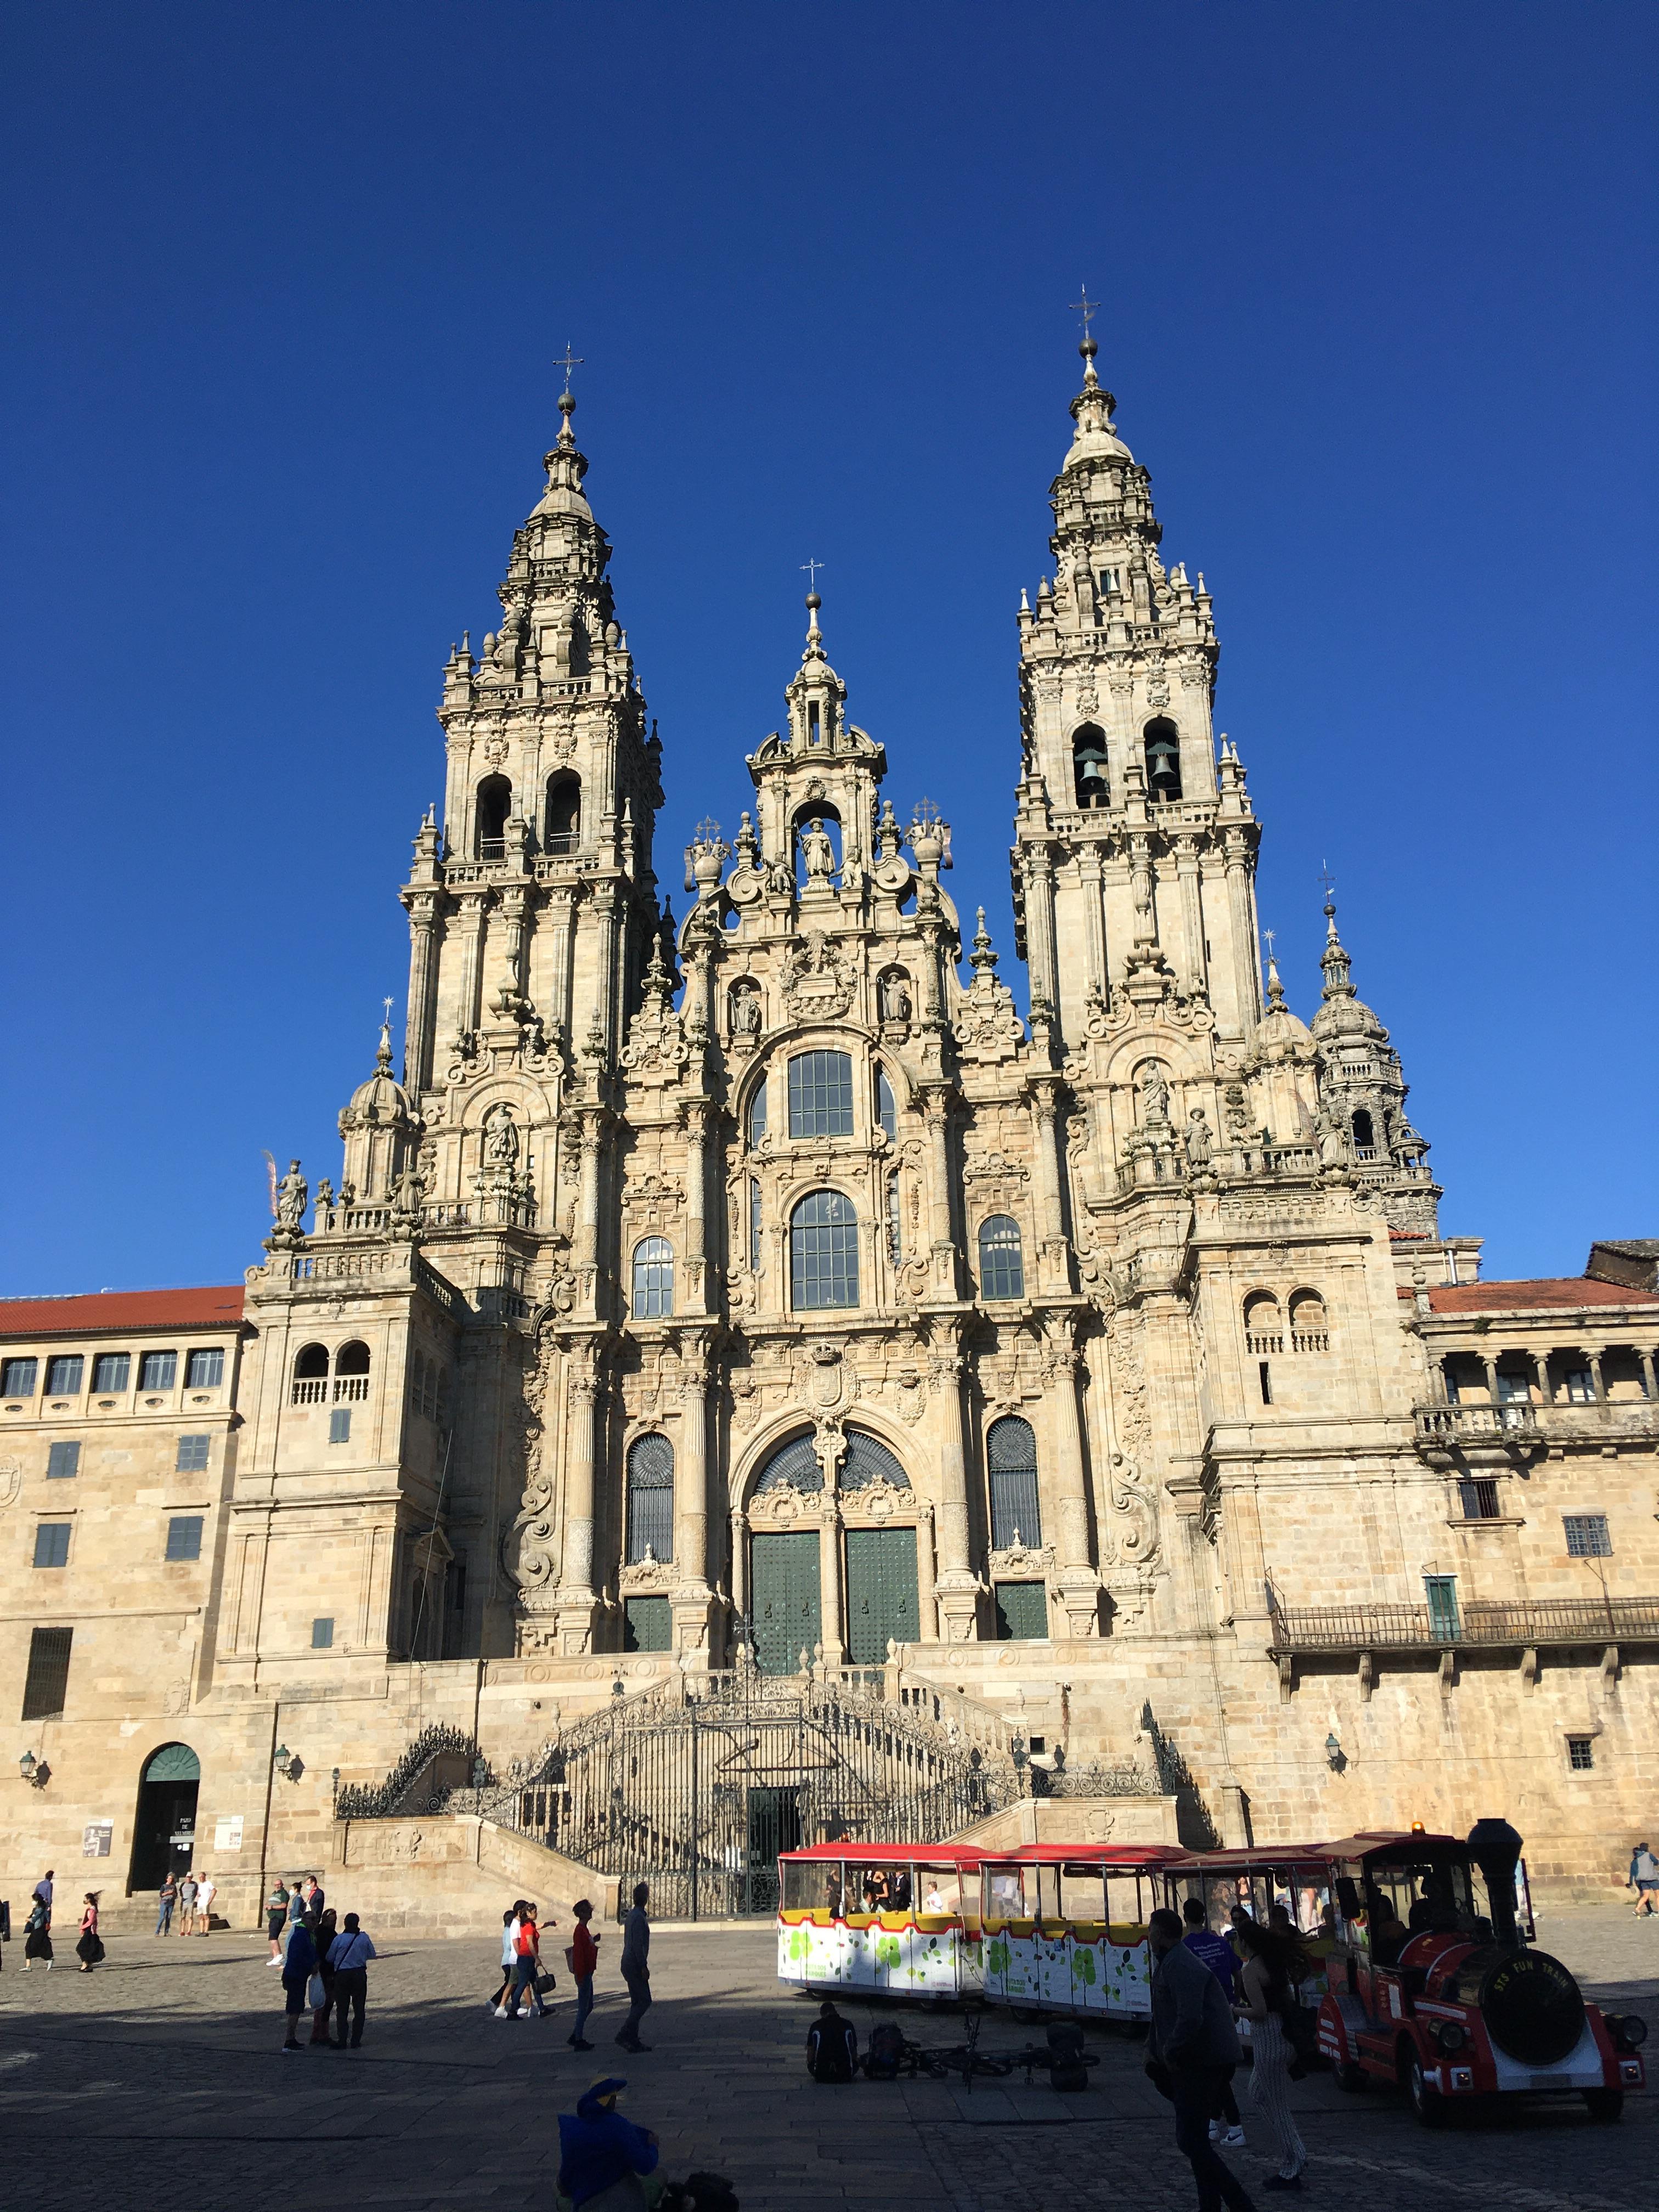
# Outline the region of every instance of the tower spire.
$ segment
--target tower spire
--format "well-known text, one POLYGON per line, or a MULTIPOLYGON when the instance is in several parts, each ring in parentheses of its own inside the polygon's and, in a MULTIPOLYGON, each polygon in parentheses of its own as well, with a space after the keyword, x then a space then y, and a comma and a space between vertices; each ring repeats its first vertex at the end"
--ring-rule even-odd
POLYGON ((1339 936, 1336 923, 1333 879, 1327 868, 1321 874, 1326 894, 1323 911, 1327 922, 1327 939, 1321 962, 1325 978, 1322 996, 1326 1000, 1355 996, 1350 958, 1339 936))

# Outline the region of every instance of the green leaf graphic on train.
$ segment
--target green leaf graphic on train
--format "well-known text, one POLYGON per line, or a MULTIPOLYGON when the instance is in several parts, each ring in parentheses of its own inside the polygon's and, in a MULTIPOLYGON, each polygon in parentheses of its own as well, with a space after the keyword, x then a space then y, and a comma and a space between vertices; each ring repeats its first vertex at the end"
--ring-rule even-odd
POLYGON ((1009 1963, 1009 1949, 1006 1942, 999 1936, 992 1940, 987 1948, 986 1957, 987 1970, 994 1974, 1000 1975, 1006 1972, 1009 1963))
POLYGON ((1092 1986, 1097 1978, 1095 1956, 1091 1948, 1081 1948, 1074 1951, 1072 1964, 1073 1978, 1089 1986, 1092 1986))
POLYGON ((887 1936, 879 1939, 875 1945, 875 1960, 878 1966, 890 1969, 900 1964, 901 1945, 896 1936, 887 1936))
POLYGON ((788 1956, 793 1960, 805 1960, 810 1954, 810 1938, 805 1926, 798 1926, 792 1932, 788 1947, 788 1956))

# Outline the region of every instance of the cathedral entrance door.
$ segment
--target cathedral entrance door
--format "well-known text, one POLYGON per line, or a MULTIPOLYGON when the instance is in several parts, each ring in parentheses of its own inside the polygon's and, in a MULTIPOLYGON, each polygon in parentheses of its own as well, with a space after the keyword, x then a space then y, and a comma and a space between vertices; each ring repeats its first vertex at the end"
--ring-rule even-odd
POLYGON ((183 1743, 161 1746, 146 1762, 140 1784, 129 1877, 129 1893, 160 1888, 168 1871, 180 1876, 191 1869, 195 1845, 194 1833, 200 1771, 197 1755, 183 1743))
POLYGON ((812 1655, 822 1637, 819 1571, 819 1538, 816 1531, 757 1534, 751 1540, 751 1610, 757 1666, 763 1674, 792 1674, 799 1670, 800 1651, 812 1655))
POLYGON ((908 1528, 848 1530, 846 1538, 848 1642, 848 1656, 852 1665, 872 1666, 885 1663, 889 1639, 915 1642, 921 1634, 915 1529, 908 1528))

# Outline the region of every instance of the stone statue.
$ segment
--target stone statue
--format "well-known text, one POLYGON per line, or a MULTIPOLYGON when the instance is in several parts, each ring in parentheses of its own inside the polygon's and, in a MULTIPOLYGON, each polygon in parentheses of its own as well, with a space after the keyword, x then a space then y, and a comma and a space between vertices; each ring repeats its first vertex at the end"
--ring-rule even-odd
POLYGON ((732 1027, 734 1036, 751 1038, 758 1035, 761 1026, 761 1012, 758 994, 751 989, 741 989, 734 992, 732 1002, 732 1027))
POLYGON ((280 1229, 289 1231, 300 1231, 308 1197, 308 1185, 300 1170, 301 1163, 295 1158, 290 1161, 289 1169, 277 1186, 276 1220, 280 1229))
POLYGON ((483 1123, 483 1149, 486 1161, 493 1166, 512 1169, 516 1164, 520 1152, 520 1138, 509 1109, 505 1103, 498 1102, 490 1110, 483 1123))
POLYGON ((1212 1158, 1212 1138, 1202 1106, 1194 1108, 1189 1115, 1185 1139, 1186 1152, 1189 1166, 1194 1172, 1207 1170, 1212 1158))
POLYGON ((878 988, 880 1018, 884 1022, 908 1023, 912 1016, 912 1001, 907 978, 902 971, 895 971, 879 977, 878 988))
POLYGON ((827 881, 835 872, 835 858, 832 841, 823 830, 821 819, 814 818, 800 838, 800 845, 809 879, 827 881))
POLYGON ((1141 1087, 1143 1124, 1168 1121, 1169 1087, 1158 1066, 1153 1062, 1148 1066, 1142 1076, 1141 1087))

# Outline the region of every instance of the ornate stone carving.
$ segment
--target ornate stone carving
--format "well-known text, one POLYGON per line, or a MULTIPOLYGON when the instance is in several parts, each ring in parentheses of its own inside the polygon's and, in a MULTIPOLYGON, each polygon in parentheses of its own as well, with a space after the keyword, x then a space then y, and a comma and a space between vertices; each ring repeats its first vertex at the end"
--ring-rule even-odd
POLYGON ((797 1021, 830 1020, 848 1011, 858 981, 854 963, 837 941, 819 928, 809 929, 792 945, 783 967, 782 990, 791 1018, 797 1021))

